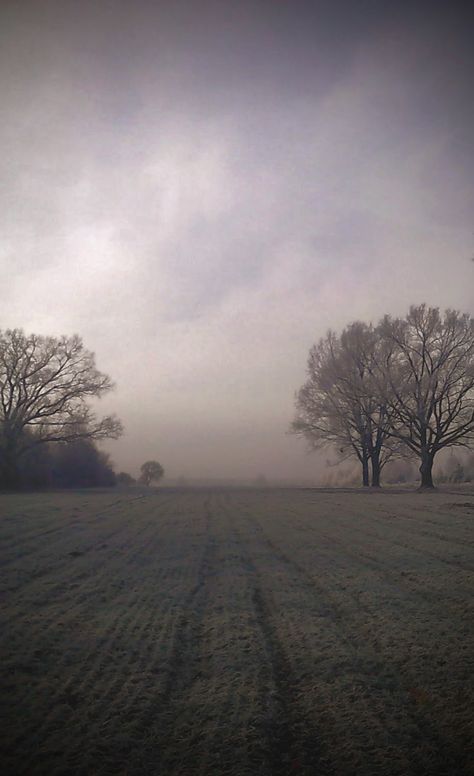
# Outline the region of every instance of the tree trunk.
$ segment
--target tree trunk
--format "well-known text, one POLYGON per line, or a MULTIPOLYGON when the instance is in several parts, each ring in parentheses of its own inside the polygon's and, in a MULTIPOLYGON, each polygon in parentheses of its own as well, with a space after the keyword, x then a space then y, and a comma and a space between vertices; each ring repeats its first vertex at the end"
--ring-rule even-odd
POLYGON ((369 471, 368 458, 363 458, 362 463, 361 461, 362 467, 362 483, 364 487, 368 487, 369 485, 369 471))
POLYGON ((434 459, 434 454, 430 453, 426 450, 422 450, 421 457, 421 464, 419 468, 421 479, 420 488, 434 488, 432 476, 432 471, 434 459))
POLYGON ((380 487, 380 480, 381 470, 379 458, 378 454, 374 454, 371 459, 372 477, 371 487, 380 487))
POLYGON ((7 490, 15 490, 19 488, 20 484, 20 475, 17 452, 14 446, 10 445, 7 443, 1 453, 1 485, 7 490))
POLYGON ((0 451, 0 487, 9 490, 15 490, 19 489, 21 482, 20 456, 21 454, 21 439, 15 428, 5 420, 1 428, 0 451))

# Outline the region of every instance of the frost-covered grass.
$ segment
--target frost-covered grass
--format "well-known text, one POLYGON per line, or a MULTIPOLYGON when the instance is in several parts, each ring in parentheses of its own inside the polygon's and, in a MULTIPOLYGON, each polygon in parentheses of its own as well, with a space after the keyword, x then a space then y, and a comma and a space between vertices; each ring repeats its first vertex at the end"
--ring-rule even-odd
POLYGON ((20 774, 233 774, 320 774, 460 775, 471 773, 474 648, 473 637, 474 491, 451 488, 433 493, 288 490, 182 490, 78 492, 0 497, 1 666, 1 734, 3 772, 20 774))

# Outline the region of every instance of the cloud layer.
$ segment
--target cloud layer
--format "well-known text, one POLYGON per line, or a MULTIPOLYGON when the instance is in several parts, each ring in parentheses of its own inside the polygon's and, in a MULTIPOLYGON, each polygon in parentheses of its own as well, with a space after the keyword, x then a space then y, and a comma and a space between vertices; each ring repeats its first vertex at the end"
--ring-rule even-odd
POLYGON ((354 12, 354 4, 207 3, 197 12, 187 3, 81 3, 37 3, 5 4, 2 47, 3 141, 0 247, 2 311, 0 325, 53 334, 78 332, 119 386, 107 403, 122 415, 128 434, 111 448, 119 466, 133 468, 148 456, 158 457, 172 476, 310 476, 318 467, 299 441, 284 435, 292 416, 293 393, 303 381, 308 347, 330 327, 337 328, 356 318, 376 319, 385 312, 401 313, 414 301, 473 310, 472 228, 473 158, 469 139, 474 128, 468 94, 473 60, 461 21, 434 10, 427 23, 368 2, 364 16, 354 12))

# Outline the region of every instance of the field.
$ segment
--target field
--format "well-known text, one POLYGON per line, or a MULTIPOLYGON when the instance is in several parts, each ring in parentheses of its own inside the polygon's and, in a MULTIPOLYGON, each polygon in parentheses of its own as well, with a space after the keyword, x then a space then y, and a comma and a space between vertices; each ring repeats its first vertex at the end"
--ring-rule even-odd
POLYGON ((443 490, 433 493, 290 490, 169 490, 163 489, 0 496, 1 575, 1 763, 3 774, 198 775, 267 776, 271 774, 448 776, 474 773, 472 712, 474 697, 473 581, 474 499, 473 490, 443 490))

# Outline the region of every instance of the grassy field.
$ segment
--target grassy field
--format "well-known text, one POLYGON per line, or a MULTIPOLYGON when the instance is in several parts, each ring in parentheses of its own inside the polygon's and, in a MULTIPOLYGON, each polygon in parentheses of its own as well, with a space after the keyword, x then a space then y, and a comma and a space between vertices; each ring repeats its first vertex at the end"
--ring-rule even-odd
POLYGON ((473 772, 474 641, 473 637, 474 491, 448 490, 431 493, 264 490, 161 490, 82 492, 0 497, 1 573, 1 722, 2 773, 127 775, 144 774, 268 775, 293 774, 372 776, 459 776, 473 772))

